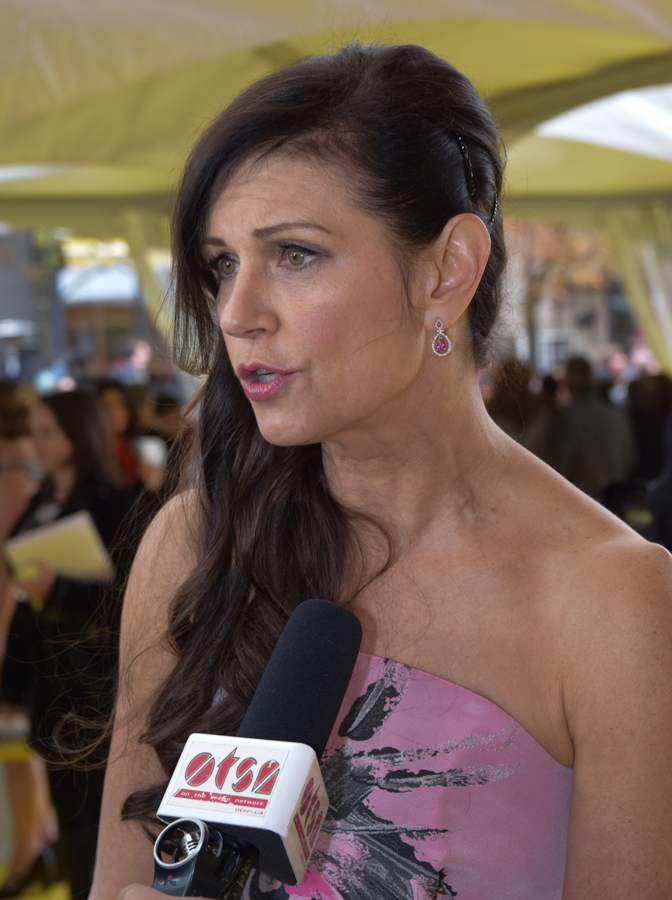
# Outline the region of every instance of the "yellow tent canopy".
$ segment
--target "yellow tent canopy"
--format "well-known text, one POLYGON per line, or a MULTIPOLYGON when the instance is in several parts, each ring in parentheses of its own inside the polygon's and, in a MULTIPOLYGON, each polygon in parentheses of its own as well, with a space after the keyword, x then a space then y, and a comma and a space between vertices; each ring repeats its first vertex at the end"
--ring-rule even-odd
MULTIPOLYGON (((535 133, 536 126, 563 111, 620 90, 672 82, 672 4, 667 0, 462 0, 248 0, 9 0, 0 0, 0 219, 19 226, 60 225, 88 235, 125 235, 131 243, 151 304, 159 301, 144 262, 147 248, 167 244, 167 212, 184 159, 196 136, 232 97, 255 78, 299 56, 328 50, 350 40, 422 43, 466 72, 490 103, 501 124, 509 151, 507 210, 606 222, 623 254, 641 228, 642 215, 657 223, 656 240, 664 243, 672 195, 672 162, 535 133), (648 208, 656 200, 655 216, 648 208)), ((636 285, 637 265, 630 259, 629 291, 641 318, 647 291, 636 285)), ((656 348, 665 366, 672 366, 672 333, 656 348)))

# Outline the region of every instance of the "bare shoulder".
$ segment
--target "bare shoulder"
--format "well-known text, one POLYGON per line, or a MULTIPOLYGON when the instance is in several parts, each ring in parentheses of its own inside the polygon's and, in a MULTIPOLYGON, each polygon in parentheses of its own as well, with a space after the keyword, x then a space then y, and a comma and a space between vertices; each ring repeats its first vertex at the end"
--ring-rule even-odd
POLYGON ((558 500, 553 511, 552 524, 554 552, 549 555, 554 567, 560 567, 564 576, 556 580, 562 585, 566 604, 584 628, 591 622, 597 623, 607 614, 614 627, 622 615, 628 618, 637 615, 663 615, 672 611, 672 556, 663 548, 646 540, 600 505, 561 479, 558 500))
POLYGON ((600 693, 617 690, 625 706, 635 698, 653 700, 657 688, 672 693, 672 557, 664 548, 646 541, 634 534, 607 531, 595 536, 592 548, 578 555, 577 563, 567 583, 565 648, 568 674, 566 696, 568 713, 576 717, 600 701, 600 693), (593 700, 585 687, 586 683, 593 683, 593 700))
POLYGON ((562 701, 568 731, 574 748, 573 783, 565 890, 568 900, 584 897, 587 883, 595 888, 591 895, 619 898, 638 896, 657 900, 667 895, 672 885, 672 860, 669 853, 672 828, 668 812, 672 803, 672 769, 668 752, 672 737, 672 558, 662 547, 648 543, 619 523, 613 523, 599 510, 578 517, 576 542, 569 541, 564 555, 567 568, 559 606, 562 701))
POLYGON ((524 522, 521 539, 537 561, 544 598, 554 625, 556 646, 562 649, 566 670, 579 673, 600 657, 609 658, 619 646, 621 672, 629 658, 633 665, 642 665, 641 656, 649 657, 658 641, 672 650, 672 556, 663 548, 645 540, 624 523, 539 461, 524 461, 525 486, 520 489, 518 520, 524 522))
POLYGON ((532 520, 537 553, 543 557, 543 582, 550 602, 555 650, 563 687, 565 712, 571 736, 574 740, 597 735, 600 720, 607 729, 609 710, 614 717, 628 709, 636 717, 656 703, 656 696, 672 697, 672 557, 664 548, 646 541, 616 517, 545 467, 537 475, 543 485, 542 498, 532 520))
POLYGON ((185 563, 194 564, 194 549, 200 518, 200 499, 197 490, 190 490, 175 496, 165 504, 153 519, 142 540, 136 556, 134 567, 142 572, 151 569, 153 575, 172 577, 176 570, 183 570, 185 563))
POLYGON ((669 580, 672 557, 664 549, 647 541, 597 502, 572 485, 546 465, 521 449, 513 482, 517 494, 518 520, 525 522, 523 533, 536 549, 542 549, 550 567, 559 569, 556 580, 571 589, 577 579, 592 592, 606 592, 611 596, 616 585, 643 586, 643 579, 661 578, 661 587, 669 580))
POLYGON ((559 709, 573 748, 573 782, 569 826, 567 863, 563 899, 580 900, 586 896, 623 898, 635 896, 655 900, 670 896, 672 885, 672 858, 668 850, 672 839, 672 772, 669 749, 672 739, 672 558, 663 548, 649 543, 542 464, 523 458, 515 484, 519 495, 516 518, 538 564, 547 640, 543 644, 552 663, 560 694, 559 709))

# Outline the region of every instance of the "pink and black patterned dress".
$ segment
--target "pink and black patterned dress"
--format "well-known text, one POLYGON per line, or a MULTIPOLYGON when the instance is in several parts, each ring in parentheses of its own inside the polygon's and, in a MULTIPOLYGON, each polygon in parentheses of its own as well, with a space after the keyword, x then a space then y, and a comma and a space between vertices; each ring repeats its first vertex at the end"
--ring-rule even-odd
POLYGON ((246 900, 418 900, 453 898, 471 900, 562 900, 572 771, 556 762, 515 720, 489 700, 452 682, 380 657, 361 653, 321 764, 331 806, 302 883, 290 888, 255 872, 246 889, 246 900))

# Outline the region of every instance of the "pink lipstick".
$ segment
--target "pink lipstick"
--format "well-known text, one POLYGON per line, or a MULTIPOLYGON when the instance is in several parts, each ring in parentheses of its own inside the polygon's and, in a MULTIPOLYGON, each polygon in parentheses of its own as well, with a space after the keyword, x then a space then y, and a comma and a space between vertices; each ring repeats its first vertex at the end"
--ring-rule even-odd
POLYGON ((290 370, 281 370, 276 367, 256 361, 241 363, 237 368, 237 373, 242 383, 246 396, 251 400, 259 401, 268 399, 276 394, 284 385, 294 372, 290 370))

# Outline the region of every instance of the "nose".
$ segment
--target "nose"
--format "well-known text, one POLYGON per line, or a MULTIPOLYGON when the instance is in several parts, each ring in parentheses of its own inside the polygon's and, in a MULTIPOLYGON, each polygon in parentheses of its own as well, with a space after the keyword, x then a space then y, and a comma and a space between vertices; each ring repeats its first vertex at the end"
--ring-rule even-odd
POLYGON ((219 324, 224 337, 247 338, 259 337, 274 333, 278 327, 278 319, 272 307, 271 294, 271 286, 266 278, 251 265, 245 266, 243 262, 231 283, 223 283, 217 298, 216 307, 219 324))

